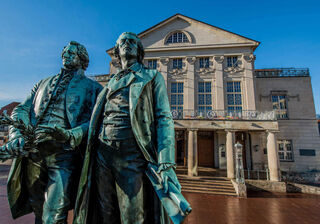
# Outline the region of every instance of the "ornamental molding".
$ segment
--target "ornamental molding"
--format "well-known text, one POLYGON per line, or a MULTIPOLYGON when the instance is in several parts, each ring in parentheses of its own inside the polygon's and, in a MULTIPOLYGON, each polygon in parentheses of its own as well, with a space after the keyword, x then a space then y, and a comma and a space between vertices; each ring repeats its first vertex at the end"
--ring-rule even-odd
POLYGON ((206 75, 211 74, 215 72, 215 70, 216 69, 212 68, 208 67, 210 68, 200 68, 195 71, 200 75, 206 75))
POLYGON ((224 56, 222 55, 218 56, 214 56, 214 60, 218 63, 220 63, 220 64, 224 62, 224 56))
POLYGON ((196 61, 196 57, 187 57, 186 60, 189 64, 194 65, 194 64, 196 61))
POLYGON ((167 72, 173 76, 179 76, 183 75, 187 73, 187 66, 184 67, 186 68, 180 69, 172 69, 167 72))
POLYGON ((237 66, 233 67, 228 67, 224 69, 224 73, 225 72, 232 74, 242 72, 244 71, 244 68, 237 66))
POLYGON ((241 56, 243 57, 242 58, 246 61, 250 63, 254 61, 256 58, 257 57, 253 54, 245 54, 241 56))
POLYGON ((160 58, 160 61, 162 65, 168 65, 169 61, 169 58, 160 58))

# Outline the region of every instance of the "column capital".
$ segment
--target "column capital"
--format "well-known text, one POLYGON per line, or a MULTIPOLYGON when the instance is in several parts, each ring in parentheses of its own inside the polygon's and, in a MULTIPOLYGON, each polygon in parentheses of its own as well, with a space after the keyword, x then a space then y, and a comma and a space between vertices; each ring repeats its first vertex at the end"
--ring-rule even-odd
POLYGON ((189 64, 193 65, 195 63, 196 59, 196 57, 194 56, 192 57, 187 57, 186 60, 189 64))
POLYGON ((160 64, 167 65, 169 62, 169 58, 165 57, 161 57, 159 61, 162 63, 160 64))
POLYGON ((219 64, 223 63, 224 59, 224 56, 222 55, 216 55, 215 57, 214 55, 214 59, 217 63, 221 63, 219 64))
POLYGON ((243 54, 242 57, 244 60, 250 63, 256 59, 256 56, 253 54, 243 54))
POLYGON ((280 132, 279 130, 266 130, 266 133, 269 133, 276 134, 280 132))
POLYGON ((200 129, 196 128, 189 128, 186 130, 191 131, 198 131, 200 129))
POLYGON ((232 129, 225 129, 225 132, 236 132, 240 130, 232 129))

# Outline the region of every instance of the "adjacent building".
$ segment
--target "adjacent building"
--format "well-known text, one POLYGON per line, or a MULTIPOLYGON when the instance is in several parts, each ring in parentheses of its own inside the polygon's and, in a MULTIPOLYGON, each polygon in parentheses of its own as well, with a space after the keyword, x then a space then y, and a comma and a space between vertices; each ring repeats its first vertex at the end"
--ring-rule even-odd
MULTIPOLYGON (((4 144, 8 141, 8 126, 6 125, 0 125, 0 146, 4 144)), ((0 114, 4 113, 5 111, 10 116, 13 110, 19 103, 17 102, 13 102, 5 106, 0 109, 0 114)))
MULTIPOLYGON (((188 167, 188 175, 198 175, 198 167, 207 167, 226 170, 229 178, 235 178, 235 151, 234 146, 237 141, 242 145, 242 160, 245 171, 266 170, 270 179, 274 181, 280 181, 280 171, 305 171, 320 170, 320 140, 309 71, 308 69, 283 68, 267 69, 256 69, 254 64, 256 59, 254 52, 260 43, 251 39, 188 17, 180 14, 176 14, 139 34, 145 48, 145 66, 159 70, 165 79, 173 117, 175 122, 176 140, 176 161, 178 165, 188 167)), ((113 48, 106 51, 112 59, 110 66, 110 73, 116 73, 119 65, 113 54, 113 48)), ((99 75, 95 78, 104 85, 108 75, 99 75)))

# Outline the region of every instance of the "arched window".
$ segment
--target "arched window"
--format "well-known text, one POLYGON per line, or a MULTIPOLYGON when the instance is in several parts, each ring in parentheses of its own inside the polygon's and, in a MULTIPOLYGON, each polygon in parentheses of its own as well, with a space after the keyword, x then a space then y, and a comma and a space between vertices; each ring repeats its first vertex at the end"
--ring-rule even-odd
POLYGON ((176 32, 172 34, 167 38, 166 44, 167 43, 188 43, 189 41, 186 35, 187 34, 185 34, 182 32, 176 32))

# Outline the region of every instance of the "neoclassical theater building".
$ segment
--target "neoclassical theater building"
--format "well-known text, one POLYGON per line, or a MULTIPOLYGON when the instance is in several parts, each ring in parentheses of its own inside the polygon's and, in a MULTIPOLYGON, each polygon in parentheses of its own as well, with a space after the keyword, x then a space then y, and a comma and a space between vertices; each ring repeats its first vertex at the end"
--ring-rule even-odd
MULTIPOLYGON (((176 142, 176 161, 179 166, 187 167, 188 174, 192 176, 198 175, 199 166, 225 170, 228 178, 235 178, 235 143, 239 142, 242 146, 242 158, 244 171, 267 170, 270 181, 280 181, 280 171, 295 171, 300 172, 320 170, 320 138, 316 117, 309 69, 280 68, 276 69, 256 69, 254 64, 256 59, 254 52, 260 43, 251 39, 188 17, 181 14, 177 14, 138 34, 145 48, 145 65, 161 72, 166 82, 168 95, 175 124, 176 142)), ((113 55, 113 48, 106 51, 112 59, 110 66, 110 74, 116 73, 119 66, 113 55)), ((104 85, 108 75, 96 75, 95 79, 104 85)))

